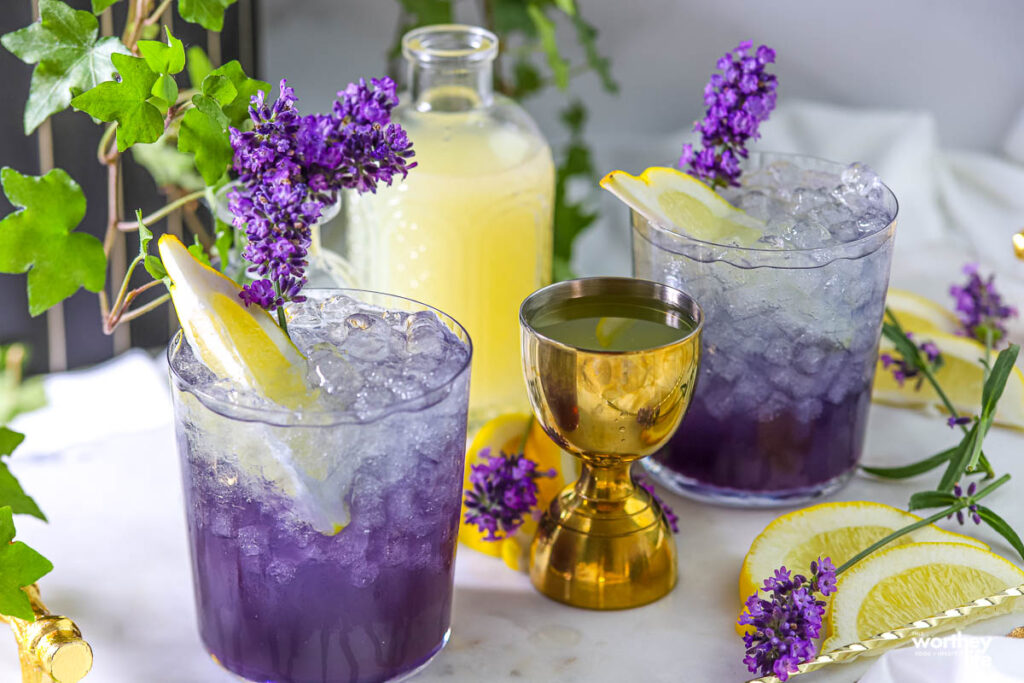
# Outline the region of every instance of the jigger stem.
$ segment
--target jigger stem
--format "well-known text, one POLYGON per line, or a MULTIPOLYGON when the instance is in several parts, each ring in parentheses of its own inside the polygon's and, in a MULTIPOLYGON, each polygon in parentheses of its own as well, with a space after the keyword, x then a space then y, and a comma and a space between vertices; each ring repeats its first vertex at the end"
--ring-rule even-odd
POLYGON ((589 501, 597 503, 618 503, 630 498, 635 494, 636 488, 630 473, 631 462, 618 462, 605 466, 599 466, 583 462, 581 470, 581 474, 575 486, 575 490, 579 496, 589 501))

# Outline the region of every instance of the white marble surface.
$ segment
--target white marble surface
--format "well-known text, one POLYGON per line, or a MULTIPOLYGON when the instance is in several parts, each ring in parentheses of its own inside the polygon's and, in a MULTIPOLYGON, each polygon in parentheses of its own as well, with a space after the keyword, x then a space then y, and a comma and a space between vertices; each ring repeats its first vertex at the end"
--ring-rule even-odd
MULTIPOLYGON (((73 615, 96 651, 95 668, 87 680, 102 683, 214 683, 232 680, 209 660, 199 642, 195 626, 177 458, 169 423, 84 444, 57 457, 31 452, 32 435, 11 466, 50 517, 50 525, 19 517, 19 535, 53 559, 57 569, 43 581, 45 599, 57 610, 73 615)), ((547 600, 532 590, 525 575, 516 574, 497 561, 461 548, 457 560, 454 634, 450 644, 416 680, 469 682, 484 681, 745 681, 741 643, 732 628, 739 606, 736 583, 741 560, 752 538, 779 512, 746 511, 707 506, 668 496, 680 517, 678 587, 664 600, 637 610, 609 613, 576 610, 547 600)), ((877 406, 872 409, 865 461, 890 464, 908 461, 950 444, 955 438, 939 419, 877 406)), ((1017 487, 1024 478, 1024 435, 996 428, 986 448, 998 470, 1012 472, 1018 481, 990 496, 990 505, 1014 524, 1024 524, 1024 498, 1017 487)), ((836 499, 873 499, 903 507, 909 494, 932 480, 926 478, 907 484, 883 483, 858 476, 836 499)), ((13 639, 0 638, 0 681, 18 681, 13 639)), ((808 676, 805 680, 836 683, 854 681, 867 667, 862 663, 808 676)), ((1020 615, 986 622, 971 629, 975 633, 1002 634, 1024 620, 1020 615)), ((1008 558, 1011 550, 983 529, 975 530, 1008 558)), ((68 423, 53 413, 53 431, 68 423)))

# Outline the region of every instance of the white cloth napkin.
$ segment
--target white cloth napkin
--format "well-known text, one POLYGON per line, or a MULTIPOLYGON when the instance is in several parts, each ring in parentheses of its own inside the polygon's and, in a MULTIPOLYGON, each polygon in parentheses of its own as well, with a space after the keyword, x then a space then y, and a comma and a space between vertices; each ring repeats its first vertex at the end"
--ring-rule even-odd
POLYGON ((912 645, 885 653, 860 680, 860 683, 1013 683, 1024 681, 1024 640, 1004 637, 978 636, 957 633, 950 636, 915 639, 912 645))
POLYGON ((39 410, 20 415, 9 426, 27 436, 16 457, 74 454, 78 452, 97 452, 92 444, 121 435, 149 431, 170 424, 172 415, 165 361, 162 356, 154 360, 149 354, 139 349, 133 349, 105 363, 83 370, 47 375, 43 381, 48 404, 39 410))

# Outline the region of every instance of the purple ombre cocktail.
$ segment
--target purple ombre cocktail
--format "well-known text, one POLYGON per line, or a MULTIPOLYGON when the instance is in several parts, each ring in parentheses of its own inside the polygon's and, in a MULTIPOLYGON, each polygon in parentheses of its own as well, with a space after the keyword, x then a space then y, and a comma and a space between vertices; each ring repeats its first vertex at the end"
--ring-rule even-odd
POLYGON ((835 491, 851 476, 861 456, 890 266, 897 208, 894 194, 866 167, 840 165, 805 157, 752 153, 739 187, 723 190, 724 197, 762 223, 762 234, 738 243, 713 244, 687 235, 686 226, 658 225, 633 212, 633 252, 635 276, 660 281, 686 291, 700 303, 706 315, 703 359, 695 395, 682 426, 664 451, 645 463, 664 484, 685 495, 727 504, 757 506, 795 503, 835 491))
POLYGON ((399 678, 423 666, 446 642, 450 629, 454 555, 459 519, 468 399, 470 345, 464 330, 448 317, 408 300, 369 293, 310 291, 306 303, 288 305, 290 335, 308 360, 312 403, 299 409, 281 407, 211 375, 179 336, 169 350, 201 637, 210 654, 225 668, 249 680, 280 683, 371 682, 399 678))

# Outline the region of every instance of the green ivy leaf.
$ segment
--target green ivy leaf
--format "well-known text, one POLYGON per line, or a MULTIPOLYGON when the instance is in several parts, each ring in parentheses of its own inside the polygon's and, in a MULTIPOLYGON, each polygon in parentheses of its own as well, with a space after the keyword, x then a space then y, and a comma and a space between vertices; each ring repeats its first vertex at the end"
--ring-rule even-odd
POLYGON ((203 82, 203 93, 221 101, 223 111, 232 126, 238 128, 249 120, 249 109, 251 98, 259 92, 269 93, 271 87, 269 83, 248 77, 237 60, 232 60, 209 73, 203 82), (236 92, 234 99, 227 103, 220 99, 222 93, 220 85, 216 86, 216 93, 213 85, 207 86, 206 81, 216 76, 227 79, 235 88, 236 92))
POLYGON ((238 96, 238 91, 229 79, 219 75, 213 74, 204 80, 202 87, 202 93, 214 99, 221 105, 226 105, 232 102, 238 96))
POLYGON ((453 19, 452 5, 451 0, 399 0, 404 10, 412 16, 413 23, 418 26, 433 24, 439 24, 452 23, 453 19))
POLYGON ((118 121, 116 134, 118 150, 123 152, 137 142, 150 143, 159 139, 164 132, 164 118, 159 108, 152 101, 152 88, 160 76, 151 70, 144 59, 117 54, 112 59, 121 77, 120 83, 110 82, 104 83, 74 98, 70 103, 73 107, 103 121, 118 121))
POLYGON ((584 202, 570 202, 568 196, 569 181, 575 177, 593 177, 594 171, 590 151, 585 145, 582 135, 586 119, 586 111, 580 101, 574 101, 561 114, 560 118, 569 130, 570 140, 563 157, 556 170, 554 217, 555 230, 553 244, 553 277, 557 280, 571 279, 574 275, 571 266, 571 262, 575 240, 597 219, 597 212, 588 211, 584 202))
POLYGON ((168 42, 142 40, 138 42, 138 48, 150 69, 155 73, 164 74, 177 74, 185 68, 185 53, 182 41, 173 36, 169 27, 165 27, 168 42))
POLYGON ((166 280, 169 276, 159 257, 154 255, 146 255, 144 260, 143 265, 148 274, 156 280, 166 280))
POLYGON ((9 201, 19 209, 0 220, 0 273, 28 273, 27 293, 30 313, 35 316, 70 296, 81 287, 93 292, 101 291, 105 281, 106 261, 101 242, 92 235, 73 231, 85 215, 86 199, 80 187, 63 169, 54 169, 42 177, 23 175, 11 168, 5 167, 0 172, 0 182, 9 201))
POLYGON ((536 36, 536 28, 527 10, 528 4, 522 0, 492 0, 493 27, 498 36, 504 36, 510 33, 520 32, 531 38, 536 36))
POLYGON ((24 434, 17 432, 6 427, 0 427, 0 456, 10 456, 14 451, 24 440, 24 434))
MULTIPOLYGON (((25 493, 19 482, 9 470, 6 464, 0 459, 0 506, 9 506, 14 514, 28 514, 44 521, 48 520, 33 499, 25 493)), ((0 458, 11 455, 15 449, 24 439, 24 435, 4 427, 0 427, 0 458)))
POLYGON ((200 46, 192 46, 187 51, 187 69, 191 87, 198 90, 206 76, 213 71, 214 67, 206 54, 200 46))
POLYGON ((212 264, 210 259, 203 246, 199 241, 198 236, 193 235, 194 241, 195 242, 187 247, 187 251, 196 259, 205 265, 212 268, 212 264))
POLYGON ((556 27, 554 21, 547 17, 539 6, 531 3, 526 9, 535 27, 543 49, 547 57, 557 87, 563 90, 567 88, 569 83, 570 71, 569 62, 561 54, 558 47, 556 33, 556 27))
POLYGON ((36 620, 30 602, 21 588, 33 584, 52 570, 53 566, 51 562, 23 542, 13 542, 15 531, 11 507, 2 507, 0 511, 0 614, 16 617, 30 622, 36 620))
POLYGON ((195 165, 207 185, 212 185, 224 175, 232 158, 232 149, 228 133, 229 120, 214 98, 202 94, 198 94, 193 97, 194 108, 189 110, 182 119, 178 137, 178 149, 182 152, 194 154, 195 165))
POLYGON ((120 1, 121 0, 92 0, 92 12, 97 15, 103 12, 104 10, 120 1))
POLYGON ((173 103, 177 101, 178 95, 178 87, 173 77, 167 74, 161 74, 151 89, 151 95, 165 103, 173 103))
POLYGON ((611 66, 610 59, 600 54, 597 48, 596 41, 598 33, 594 27, 583 19, 576 9, 575 0, 565 0, 558 3, 565 13, 570 16, 580 44, 583 48, 587 64, 596 72, 602 84, 603 89, 609 93, 617 93, 619 89, 618 83, 614 79, 611 73, 611 66))
POLYGON ((518 99, 523 99, 541 90, 544 84, 539 70, 528 60, 524 58, 517 60, 513 67, 514 89, 513 96, 518 99))
POLYGON ((233 244, 234 237, 233 226, 223 221, 215 216, 215 240, 214 247, 220 262, 220 271, 225 273, 229 264, 230 256, 230 251, 233 244))
POLYGON ((224 11, 237 0, 179 0, 179 15, 186 21, 199 24, 208 30, 219 32, 223 29, 224 11))
POLYGON ((71 103, 73 93, 93 89, 99 84, 112 79, 114 70, 111 60, 113 54, 129 55, 127 48, 115 37, 99 37, 98 21, 92 13, 73 9, 59 0, 40 0, 40 21, 0 37, 0 43, 25 63, 35 64, 24 114, 24 131, 29 134, 51 115, 64 110, 71 103))
POLYGON ((137 210, 136 214, 140 247, 139 252, 139 256, 143 258, 148 254, 148 247, 153 237, 152 231, 144 224, 141 210, 137 210))

